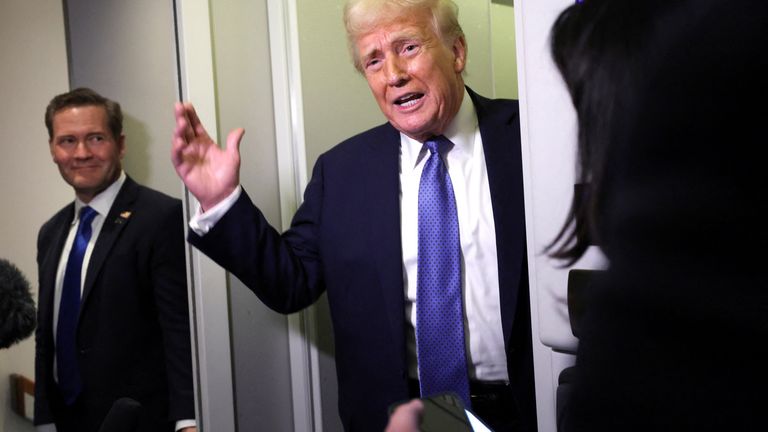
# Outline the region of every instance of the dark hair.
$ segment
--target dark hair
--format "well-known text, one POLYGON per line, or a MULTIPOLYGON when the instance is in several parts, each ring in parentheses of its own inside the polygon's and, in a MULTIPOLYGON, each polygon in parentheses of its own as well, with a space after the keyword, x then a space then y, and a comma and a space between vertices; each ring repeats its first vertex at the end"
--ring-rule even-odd
POLYGON ((550 42, 553 59, 567 87, 577 114, 578 138, 576 183, 580 186, 582 194, 575 194, 568 216, 562 228, 545 250, 551 257, 565 261, 565 265, 570 265, 579 259, 590 245, 601 243, 599 229, 601 208, 603 207, 606 162, 617 133, 616 115, 634 103, 633 86, 643 78, 636 75, 645 55, 652 47, 650 35, 664 9, 681 1, 667 0, 586 0, 564 10, 553 25, 550 42))
POLYGON ((45 116, 45 124, 48 131, 49 140, 53 139, 53 117, 57 112, 66 108, 85 106, 100 106, 105 109, 107 116, 108 126, 114 138, 117 139, 122 135, 123 121, 123 116, 119 103, 102 96, 90 88, 80 87, 65 93, 57 95, 51 100, 46 109, 45 116))

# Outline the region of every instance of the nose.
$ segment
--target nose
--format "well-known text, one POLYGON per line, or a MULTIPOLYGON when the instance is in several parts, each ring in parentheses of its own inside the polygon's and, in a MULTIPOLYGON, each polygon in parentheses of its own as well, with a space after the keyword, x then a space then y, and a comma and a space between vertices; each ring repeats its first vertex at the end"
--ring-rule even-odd
POLYGON ((91 154, 90 148, 88 144, 85 140, 80 140, 75 144, 74 155, 75 157, 81 159, 86 159, 90 157, 92 153, 91 154))
POLYGON ((408 76, 406 68, 403 67, 399 58, 391 58, 386 61, 386 70, 387 84, 390 86, 399 87, 405 84, 408 80, 408 76))

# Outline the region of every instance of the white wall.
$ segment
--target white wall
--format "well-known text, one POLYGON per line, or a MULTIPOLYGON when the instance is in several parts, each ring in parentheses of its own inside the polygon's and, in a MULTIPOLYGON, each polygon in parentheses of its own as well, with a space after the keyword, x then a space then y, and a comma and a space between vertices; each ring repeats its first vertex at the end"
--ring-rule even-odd
MULTIPOLYGON (((33 296, 37 299, 36 237, 39 227, 66 202, 74 197, 70 188, 64 184, 49 154, 47 133, 43 121, 45 107, 52 96, 67 90, 68 82, 61 0, 3 0, 0 4, 0 90, 4 100, 0 107, 0 129, 3 133, 3 156, 0 160, 0 201, 5 206, 0 216, 0 256, 14 262, 28 278, 34 290, 33 296)), ((0 430, 11 432, 33 431, 33 426, 10 411, 9 375, 16 372, 34 380, 34 336, 19 344, 0 352, 0 430)))
POLYGON ((499 98, 518 99, 518 89, 517 60, 515 42, 514 8, 511 0, 496 0, 491 2, 490 8, 491 24, 491 41, 494 87, 494 97, 499 98))
POLYGON ((140 183, 179 198, 183 190, 170 162, 170 138, 173 128, 173 102, 177 99, 176 54, 171 1, 139 0, 128 2, 117 0, 70 0, 65 2, 67 7, 70 81, 72 88, 83 86, 89 87, 121 104, 124 116, 124 129, 127 151, 123 163, 125 171, 140 183))
MULTIPOLYGON (((224 142, 229 131, 237 127, 245 128, 246 132, 241 145, 241 166, 240 179, 243 186, 270 223, 279 230, 281 225, 272 90, 266 0, 217 0, 210 2, 214 57, 215 83, 219 128, 219 143, 224 142)), ((293 426, 287 318, 269 309, 238 279, 229 275, 229 295, 234 384, 236 408, 236 424, 240 431, 258 430, 273 431, 292 430, 293 426)))

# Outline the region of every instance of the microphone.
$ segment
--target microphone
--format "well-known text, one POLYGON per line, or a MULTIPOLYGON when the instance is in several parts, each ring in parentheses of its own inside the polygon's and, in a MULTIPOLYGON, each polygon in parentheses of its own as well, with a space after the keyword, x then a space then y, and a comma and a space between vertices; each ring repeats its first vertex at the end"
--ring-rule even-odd
POLYGON ((0 349, 8 347, 28 337, 36 327, 36 313, 35 304, 30 293, 30 285, 27 279, 17 267, 9 261, 0 258, 0 349))

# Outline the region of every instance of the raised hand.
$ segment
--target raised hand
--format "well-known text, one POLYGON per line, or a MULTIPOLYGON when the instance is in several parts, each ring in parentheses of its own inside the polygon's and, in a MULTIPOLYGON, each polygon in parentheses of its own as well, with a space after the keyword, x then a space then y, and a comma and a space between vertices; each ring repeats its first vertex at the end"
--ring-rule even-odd
POLYGON ((208 134, 200 121, 192 104, 188 103, 175 103, 175 110, 176 127, 174 131, 172 142, 171 159, 177 173, 190 191, 199 201, 203 211, 209 209, 232 193, 239 184, 239 176, 240 158, 239 149, 240 141, 244 133, 244 129, 240 128, 231 131, 228 136, 225 149, 221 149, 217 144, 208 134))

